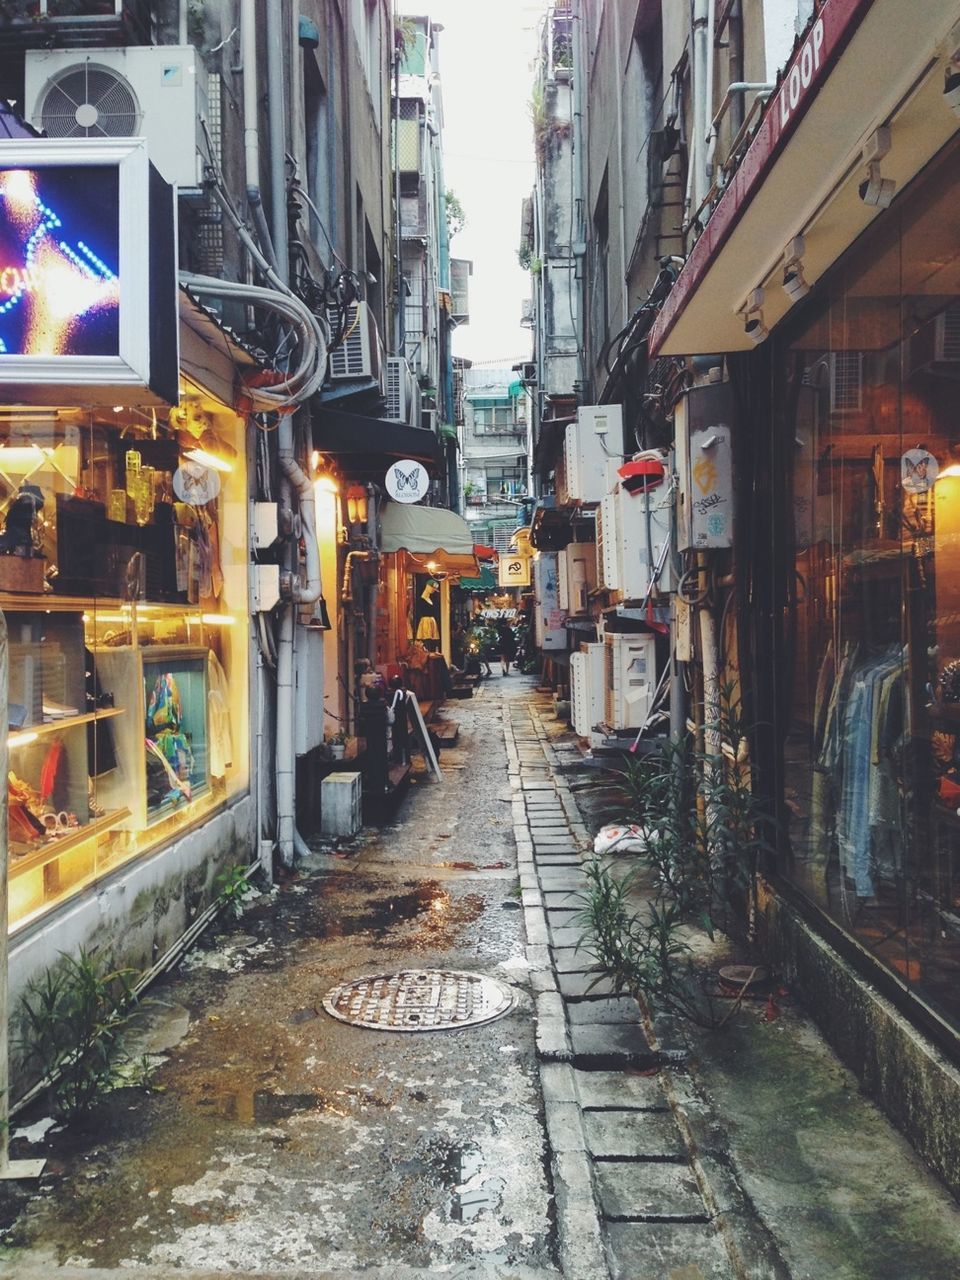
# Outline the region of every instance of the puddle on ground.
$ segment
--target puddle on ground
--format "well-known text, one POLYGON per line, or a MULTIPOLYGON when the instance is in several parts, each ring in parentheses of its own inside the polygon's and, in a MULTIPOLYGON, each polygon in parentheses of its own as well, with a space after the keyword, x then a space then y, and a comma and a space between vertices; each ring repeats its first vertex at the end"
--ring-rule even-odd
POLYGON ((451 1216, 455 1221, 468 1222, 473 1220, 485 1209, 496 1211, 501 1205, 506 1183, 504 1179, 494 1176, 484 1176, 483 1161, 477 1148, 469 1147, 459 1151, 460 1183, 454 1188, 451 1205, 451 1216))

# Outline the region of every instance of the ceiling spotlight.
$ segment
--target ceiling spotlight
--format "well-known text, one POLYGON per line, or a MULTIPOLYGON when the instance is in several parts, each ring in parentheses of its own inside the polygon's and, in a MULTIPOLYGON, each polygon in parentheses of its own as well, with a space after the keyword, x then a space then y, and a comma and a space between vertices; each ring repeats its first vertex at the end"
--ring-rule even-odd
POLYGON ((791 302, 795 302, 806 296, 810 288, 805 279, 802 258, 805 251, 805 241, 803 235, 796 235, 787 245, 784 252, 784 272, 782 282, 783 287, 791 302))
POLYGON ((954 60, 948 64, 945 74, 945 80, 943 94, 944 102, 953 112, 956 116, 960 117, 960 67, 954 60))
POLYGON ((763 287, 757 287, 750 292, 739 311, 744 317, 744 332, 751 342, 758 346, 768 335, 768 330, 764 323, 761 309, 765 298, 765 293, 763 287))
POLYGON ((764 323, 762 313, 758 311, 746 317, 744 329, 746 335, 754 345, 758 345, 765 340, 769 332, 764 323))
POLYGON ((865 204, 883 209, 887 208, 892 201, 896 188, 895 180, 883 177, 880 170, 880 162, 889 153, 891 144, 891 132, 889 126, 880 126, 868 137, 863 150, 862 156, 867 165, 867 176, 859 185, 859 196, 865 204))

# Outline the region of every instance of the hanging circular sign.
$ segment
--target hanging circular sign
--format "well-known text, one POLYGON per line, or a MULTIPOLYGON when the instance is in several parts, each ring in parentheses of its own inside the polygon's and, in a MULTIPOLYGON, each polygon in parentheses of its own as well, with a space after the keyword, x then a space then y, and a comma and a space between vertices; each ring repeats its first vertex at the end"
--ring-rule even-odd
POLYGON ((926 450, 921 448, 906 450, 901 459, 901 480, 904 491, 915 495, 929 492, 937 478, 939 469, 936 458, 926 450))
POLYGON ((172 482, 174 493, 179 501, 195 506, 203 506, 218 496, 221 486, 220 477, 217 472, 199 463, 184 459, 173 475, 172 482))
POLYGON ((385 486, 390 497, 399 502, 408 504, 417 502, 427 495, 429 484, 429 475, 421 463, 413 460, 401 460, 391 465, 387 471, 385 479, 385 486))

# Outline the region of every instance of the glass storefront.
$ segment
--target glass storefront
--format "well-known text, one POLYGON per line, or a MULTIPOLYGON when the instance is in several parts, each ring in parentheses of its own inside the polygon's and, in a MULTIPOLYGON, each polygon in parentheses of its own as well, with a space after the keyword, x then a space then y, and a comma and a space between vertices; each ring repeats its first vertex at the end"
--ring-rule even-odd
POLYGON ((791 704, 780 735, 786 746, 781 790, 787 849, 781 870, 798 889, 936 1010, 960 1027, 960 413, 960 255, 956 211, 960 190, 960 150, 941 158, 852 250, 794 324, 775 339, 777 442, 792 500, 784 505, 796 576, 785 633, 793 679, 791 704))
POLYGON ((5 410, 0 413, 0 601, 9 635, 9 897, 11 929, 21 928, 78 890, 197 823, 248 785, 246 577, 246 483, 243 421, 194 389, 168 417, 132 410, 5 410))

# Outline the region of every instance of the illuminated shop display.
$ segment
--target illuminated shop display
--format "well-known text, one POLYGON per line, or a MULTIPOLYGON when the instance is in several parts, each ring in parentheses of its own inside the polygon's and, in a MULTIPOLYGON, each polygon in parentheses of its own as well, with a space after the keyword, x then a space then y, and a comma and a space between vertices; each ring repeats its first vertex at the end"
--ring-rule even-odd
POLYGON ((41 356, 119 356, 119 198, 117 169, 107 167, 65 168, 49 169, 0 169, 0 355, 41 356))
POLYGON ((178 394, 178 329, 176 291, 175 214, 172 190, 150 165, 143 139, 0 139, 0 399, 6 386, 15 402, 49 406, 74 398, 88 404, 174 404, 178 394))
POLYGON ((0 601, 9 631, 9 897, 11 926, 15 931, 116 869, 202 822, 248 785, 246 598, 246 481, 243 419, 189 388, 180 409, 163 414, 148 410, 0 410, 0 601), (222 466, 216 472, 187 457, 200 431, 222 466))

